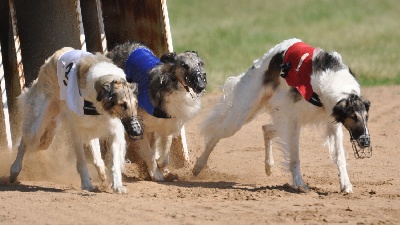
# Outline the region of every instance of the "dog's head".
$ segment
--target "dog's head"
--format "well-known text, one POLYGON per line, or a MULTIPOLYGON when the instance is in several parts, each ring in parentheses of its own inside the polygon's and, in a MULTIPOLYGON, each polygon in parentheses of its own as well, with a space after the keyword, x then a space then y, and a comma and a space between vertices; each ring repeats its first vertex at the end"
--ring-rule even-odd
POLYGON ((196 51, 187 51, 178 55, 174 52, 165 54, 159 59, 163 63, 168 64, 171 66, 169 70, 171 71, 170 78, 173 81, 177 81, 183 85, 187 91, 189 91, 189 87, 196 93, 198 94, 204 91, 207 83, 206 74, 204 67, 204 61, 201 59, 196 51))
POLYGON ((95 83, 95 87, 97 94, 97 98, 96 100, 101 102, 103 109, 110 115, 114 117, 119 117, 123 124, 126 131, 131 139, 142 139, 143 131, 137 117, 138 99, 137 101, 138 89, 136 83, 129 83, 125 80, 121 78, 111 75, 107 75, 102 77, 95 83))
POLYGON ((343 124, 345 128, 349 131, 352 141, 355 140, 360 148, 365 148, 370 146, 370 137, 369 132, 367 126, 370 103, 368 100, 362 100, 358 95, 354 94, 349 94, 348 97, 341 100, 337 103, 333 109, 332 114, 336 122, 339 122, 343 124))

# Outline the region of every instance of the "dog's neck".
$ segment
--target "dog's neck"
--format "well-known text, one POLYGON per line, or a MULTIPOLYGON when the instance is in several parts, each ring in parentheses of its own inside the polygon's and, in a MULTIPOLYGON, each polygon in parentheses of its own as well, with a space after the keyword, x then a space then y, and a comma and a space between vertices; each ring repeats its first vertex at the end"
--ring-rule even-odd
POLYGON ((313 76, 312 81, 315 85, 314 86, 315 91, 319 93, 321 100, 327 108, 333 108, 338 102, 344 98, 347 98, 349 94, 355 94, 359 96, 361 95, 360 87, 358 83, 354 77, 349 73, 347 68, 338 71, 332 72, 323 72, 322 74, 318 74, 313 76))
POLYGON ((168 114, 160 108, 161 102, 158 101, 158 99, 153 97, 155 95, 150 92, 155 92, 150 86, 149 80, 153 80, 155 75, 149 72, 157 67, 161 66, 160 60, 148 49, 144 47, 140 47, 133 50, 128 57, 126 61, 124 70, 126 74, 128 81, 138 83, 139 88, 138 101, 139 106, 145 110, 149 114, 153 116, 159 118, 171 118, 168 114))

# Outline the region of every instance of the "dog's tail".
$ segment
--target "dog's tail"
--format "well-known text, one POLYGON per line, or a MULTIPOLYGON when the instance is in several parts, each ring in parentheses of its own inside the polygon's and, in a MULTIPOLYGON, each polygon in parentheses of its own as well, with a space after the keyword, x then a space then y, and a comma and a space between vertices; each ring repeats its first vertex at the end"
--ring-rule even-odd
POLYGON ((222 139, 234 135, 244 124, 252 120, 255 116, 263 108, 265 104, 262 100, 265 93, 265 88, 262 84, 262 80, 260 76, 253 76, 248 73, 242 74, 236 77, 231 77, 227 79, 223 87, 223 95, 207 117, 201 124, 201 133, 205 138, 206 144, 210 138, 222 139))

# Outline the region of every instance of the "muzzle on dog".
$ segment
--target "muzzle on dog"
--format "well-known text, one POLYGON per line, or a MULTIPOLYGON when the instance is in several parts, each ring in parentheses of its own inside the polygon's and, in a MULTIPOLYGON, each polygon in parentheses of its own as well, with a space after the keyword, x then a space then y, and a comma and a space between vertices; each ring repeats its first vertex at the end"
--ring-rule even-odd
POLYGON ((198 94, 202 92, 206 89, 207 82, 206 77, 206 73, 201 73, 199 69, 195 69, 190 75, 185 77, 185 79, 187 83, 193 90, 196 94, 198 94))
POLYGON ((134 140, 138 140, 143 138, 143 128, 142 130, 139 120, 136 118, 138 117, 130 117, 126 118, 121 118, 121 121, 130 139, 134 140))
POLYGON ((370 139, 369 135, 361 135, 358 139, 354 139, 351 132, 350 133, 350 140, 352 144, 352 148, 354 153, 355 158, 357 159, 370 158, 372 155, 372 147, 370 144, 370 139))
POLYGON ((133 111, 134 104, 132 100, 137 93, 134 89, 133 84, 127 83, 124 81, 119 83, 119 91, 116 91, 116 86, 117 81, 113 80, 111 82, 101 85, 103 86, 98 85, 97 89, 99 90, 98 93, 97 100, 102 102, 104 110, 112 111, 112 114, 119 117, 130 139, 137 140, 143 138, 143 130, 138 119, 134 110, 133 111), (122 82, 122 87, 120 86, 122 82))

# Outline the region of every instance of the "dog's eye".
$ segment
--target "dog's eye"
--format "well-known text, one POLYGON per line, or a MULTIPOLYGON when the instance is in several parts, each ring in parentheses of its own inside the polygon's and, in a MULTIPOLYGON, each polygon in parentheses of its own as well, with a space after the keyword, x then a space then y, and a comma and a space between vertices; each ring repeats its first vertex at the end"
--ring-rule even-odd
POLYGON ((356 123, 358 120, 357 116, 355 115, 353 115, 352 118, 356 123))
POLYGON ((189 69, 189 65, 185 63, 182 63, 182 67, 187 70, 189 69))
POLYGON ((128 106, 127 108, 127 103, 125 102, 120 105, 123 110, 127 110, 128 106))

